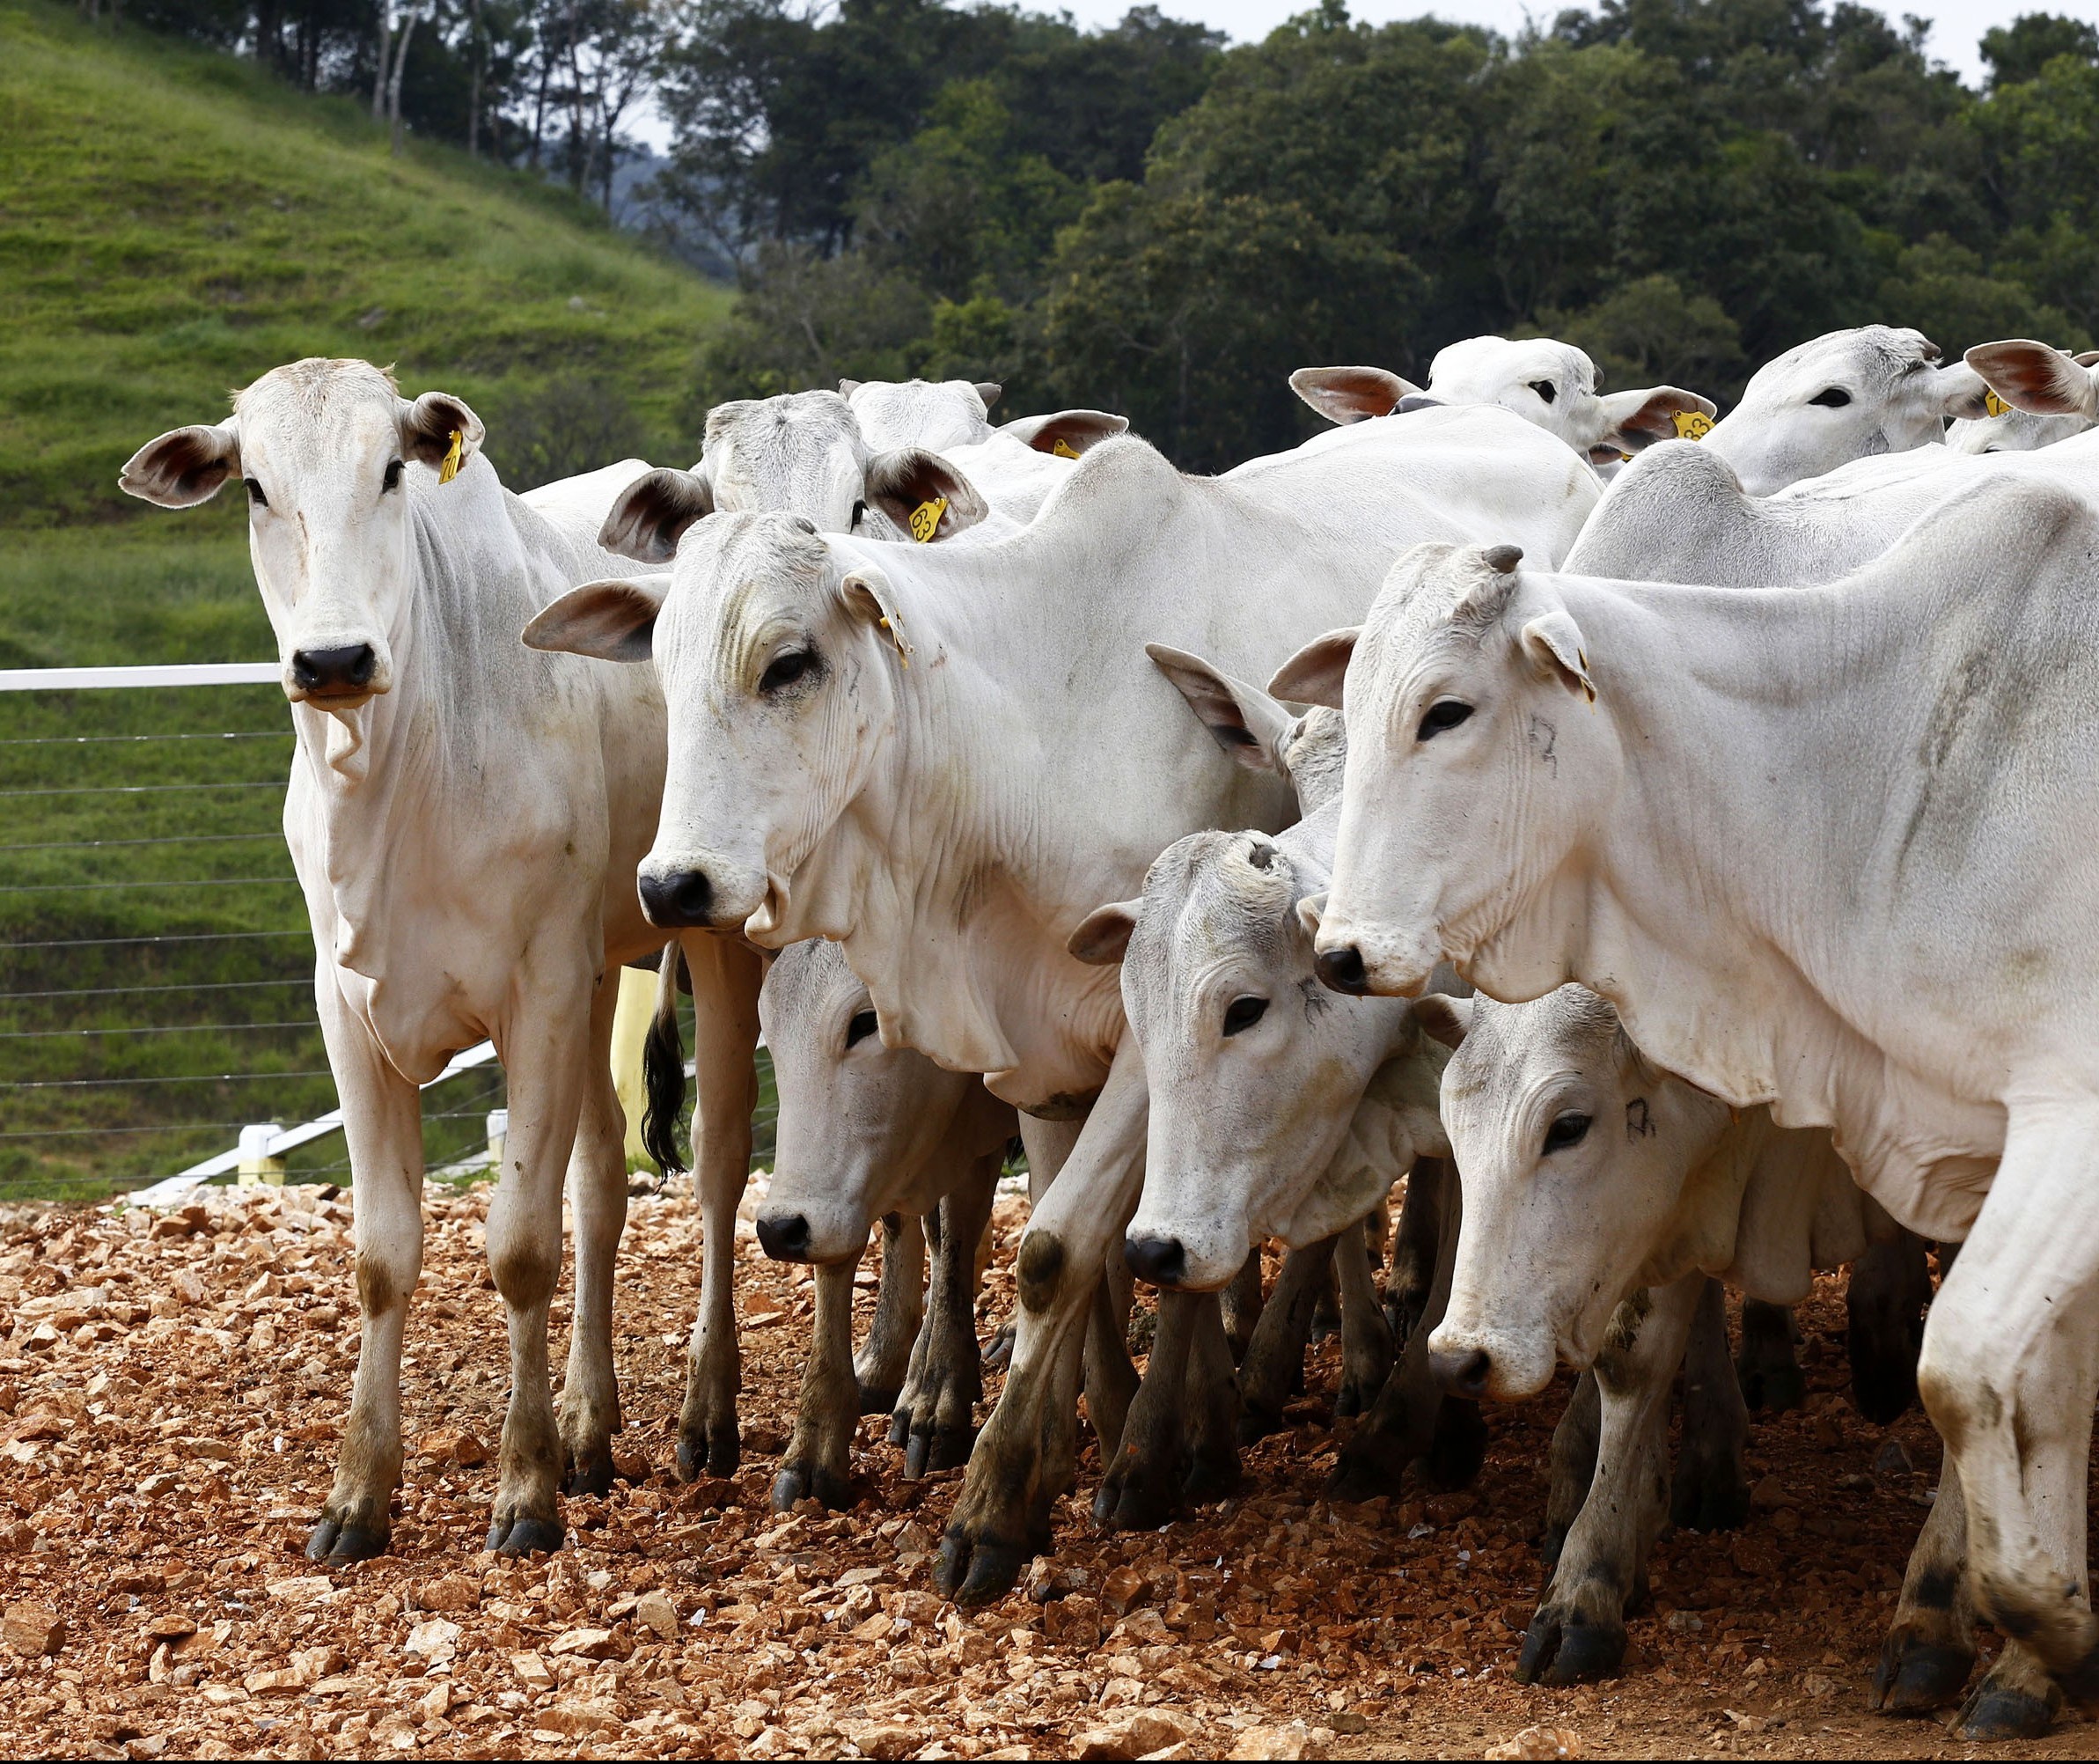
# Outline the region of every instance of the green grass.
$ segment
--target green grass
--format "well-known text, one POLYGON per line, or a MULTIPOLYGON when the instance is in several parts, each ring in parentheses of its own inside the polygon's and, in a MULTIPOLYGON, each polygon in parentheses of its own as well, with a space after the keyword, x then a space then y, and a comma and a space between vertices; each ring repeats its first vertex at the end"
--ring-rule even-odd
MULTIPOLYGON (((395 364, 406 393, 440 387, 467 399, 489 425, 488 455, 503 463, 506 412, 554 379, 583 378, 630 413, 650 457, 687 460, 698 452, 686 404, 694 351, 726 310, 729 293, 617 232, 567 193, 444 149, 413 145, 398 159, 357 104, 297 94, 248 62, 80 19, 45 0, 0 0, 0 667, 269 658, 275 649, 250 573, 239 497, 172 514, 125 498, 114 486, 122 460, 158 432, 224 415, 229 389, 303 355, 352 355, 395 364)), ((103 1194, 161 1176, 231 1144, 235 1122, 310 1119, 334 1103, 326 1062, 312 1018, 312 948, 278 824, 290 746, 287 708, 274 687, 0 694, 0 1199, 103 1194)), ((481 1114, 503 1099, 493 1068, 426 1097, 430 1161, 459 1158, 481 1139, 481 1114)), ((293 1174, 341 1176, 339 1136, 293 1159, 293 1174)))

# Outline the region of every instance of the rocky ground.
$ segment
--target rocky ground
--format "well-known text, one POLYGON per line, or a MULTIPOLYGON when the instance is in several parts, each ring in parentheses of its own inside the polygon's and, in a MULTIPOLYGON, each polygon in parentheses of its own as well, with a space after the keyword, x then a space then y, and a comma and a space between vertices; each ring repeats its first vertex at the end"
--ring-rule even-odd
MULTIPOLYGON (((1831 1286, 1803 1310, 1809 1406, 1758 1427, 1756 1513, 1738 1534, 1665 1536, 1624 1679, 1564 1693, 1519 1687, 1509 1672, 1538 1588, 1545 1449, 1560 1397, 1494 1415, 1487 1468, 1474 1490, 1334 1508, 1317 1498, 1337 1444, 1335 1345, 1317 1349, 1291 1430, 1248 1452, 1247 1495, 1158 1533, 1097 1537, 1086 1517, 1095 1454, 1031 1584, 989 1611, 960 1614, 933 1590, 934 1548, 959 1474, 906 1482, 876 1419, 863 1423, 859 1504, 850 1513, 771 1513, 767 1496, 793 1404, 812 1297, 804 1273, 767 1263, 745 1242, 745 1466, 737 1479, 679 1485, 671 1467, 685 1332, 696 1293, 698 1219, 682 1197, 637 1199, 623 1258, 619 1324, 627 1429, 613 1495, 569 1503, 573 1547, 517 1564, 480 1553, 505 1380, 499 1307, 481 1256, 487 1190, 430 1191, 426 1265, 405 1371, 410 1459, 390 1558, 322 1573, 300 1551, 330 1474, 356 1347, 347 1196, 297 1188, 212 1192, 179 1212, 48 1210, 0 1218, 0 1751, 111 1757, 476 1755, 849 1757, 1971 1755, 1935 1725, 1868 1715, 1866 1681, 1939 1461, 1935 1440, 1914 1414, 1885 1431, 1860 1422, 1843 1397, 1841 1290, 1831 1286)), ((2090 1755, 2094 1729, 2072 1718, 2010 1756, 2090 1755)), ((1000 1203, 1002 1261, 1024 1224, 1019 1202, 1000 1203)), ((1011 1289, 994 1268, 982 1316, 1002 1316, 1011 1289)))

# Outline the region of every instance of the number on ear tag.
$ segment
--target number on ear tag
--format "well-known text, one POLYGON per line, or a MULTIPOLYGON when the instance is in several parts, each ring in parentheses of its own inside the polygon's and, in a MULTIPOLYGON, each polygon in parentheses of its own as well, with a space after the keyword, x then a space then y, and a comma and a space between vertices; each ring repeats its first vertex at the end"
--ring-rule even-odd
POLYGON ((937 533, 941 520, 948 511, 949 503, 947 498, 936 498, 921 503, 913 510, 908 518, 908 529, 914 540, 921 543, 931 542, 937 533))
POLYGON ((1714 426, 1713 420, 1701 412, 1693 410, 1677 412, 1673 418, 1677 437, 1699 442, 1714 426))
POLYGON ((461 470, 462 459, 463 431, 454 429, 450 434, 450 446, 440 466, 440 484, 447 484, 454 480, 461 470))
POLYGON ((2010 414, 2014 408, 2010 406, 1993 391, 1986 389, 1984 401, 1987 414, 1993 417, 2000 417, 2010 414))
POLYGON ((1065 459, 1075 459, 1080 457, 1078 451, 1067 441, 1060 437, 1053 441, 1051 451, 1053 456, 1065 459))

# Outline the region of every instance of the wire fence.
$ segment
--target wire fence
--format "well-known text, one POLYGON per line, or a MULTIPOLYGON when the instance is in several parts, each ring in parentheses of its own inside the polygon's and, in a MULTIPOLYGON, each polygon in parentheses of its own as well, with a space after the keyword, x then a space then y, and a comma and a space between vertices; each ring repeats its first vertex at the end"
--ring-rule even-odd
MULTIPOLYGON (((202 675, 201 684, 133 684, 132 670, 0 672, 0 1201, 102 1197, 210 1164, 234 1167, 230 1147, 255 1123, 283 1125, 282 1158, 289 1180, 348 1183, 345 1142, 328 1119, 339 1105, 314 1011, 312 940, 280 823, 294 742, 282 692, 252 668, 136 671, 155 680, 202 675)), ((502 1068, 491 1059, 456 1071, 422 1092, 426 1162, 433 1171, 468 1165, 486 1150, 490 1113, 508 1107, 502 1068)), ((753 1162, 770 1165, 775 1099, 763 1052, 753 1162)), ((691 1002, 682 1007, 690 1047, 691 1002)))

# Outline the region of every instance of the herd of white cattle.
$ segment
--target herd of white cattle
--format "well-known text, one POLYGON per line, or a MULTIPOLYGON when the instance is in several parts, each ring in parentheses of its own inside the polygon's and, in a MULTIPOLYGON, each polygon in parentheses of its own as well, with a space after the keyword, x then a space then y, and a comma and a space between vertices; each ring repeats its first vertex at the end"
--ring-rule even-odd
POLYGON ((362 1347, 339 1468, 308 1553, 337 1561, 384 1552, 401 1465, 400 1358, 422 1253, 420 1084, 485 1035, 508 1071, 510 1120, 487 1234, 513 1367, 489 1547, 559 1548, 561 1492, 608 1489, 620 1411, 611 1314, 627 1172, 608 1050, 621 964, 658 967, 650 1143, 669 1159, 685 1081, 676 1001, 695 998, 694 1160, 706 1244, 679 1448, 686 1475, 738 1464, 734 1218, 747 1178, 760 1033, 779 1083, 778 1162, 757 1226, 770 1255, 816 1263, 816 1334, 774 1503, 848 1501, 856 1415, 888 1410, 910 1474, 968 1463, 940 1571, 965 1604, 1011 1587, 1075 1478, 1081 1395, 1101 1449, 1100 1521, 1148 1526, 1237 1483, 1239 1440, 1278 1422, 1322 1291, 1339 1296, 1345 1412, 1361 1410, 1333 1492, 1357 1497, 1478 1471, 1480 1399, 1533 1397, 1564 1363, 1587 1372, 1555 1439, 1546 1587, 1518 1671, 1557 1683, 1615 1672, 1660 1525, 1741 1522, 1746 1403, 1728 1355, 1722 1283, 1745 1297, 1743 1380, 1797 1390, 1785 1317, 1819 1269, 1850 1266, 1855 1388, 1877 1419, 1920 1392, 1947 1458, 1874 1683, 1877 1707, 1965 1706, 1971 1736, 2028 1734, 2099 1691, 2099 1632, 2087 1599, 2085 1493, 2099 1349, 2099 369, 2037 342, 1990 343, 1949 366, 1918 332, 1873 326, 1808 342, 1759 371, 1731 413, 1675 387, 1600 394, 1590 359, 1562 342, 1475 338, 1442 351, 1424 389, 1375 368, 1303 369, 1292 385, 1338 428, 1211 479, 1188 476, 1100 411, 989 423, 996 386, 859 383, 717 408, 692 471, 626 461, 518 496, 503 489, 471 408, 357 360, 305 359, 263 374, 221 423, 172 430, 128 462, 127 491, 183 508, 239 480, 297 738, 284 823, 317 939, 317 996, 354 1168, 362 1347), (1017 1132, 1031 1185, 1003 1395, 980 1433, 975 1305, 994 1186, 1017 1132), (558 1398, 546 1358, 567 1193, 574 1211, 575 1322, 558 1398), (855 1359, 852 1273, 877 1224, 887 1232, 875 1326, 855 1359), (1157 1331, 1141 1385, 1123 1345, 1132 1274, 1160 1289, 1157 1331), (1689 1410, 1673 1489, 1665 1429, 1679 1371, 1689 1410), (2008 1642, 1970 1694, 1980 1618, 2008 1642), (1259 1248, 1291 1253, 1264 1307, 1259 1248), (1931 1298, 1923 1238, 1951 1268, 1931 1298))

